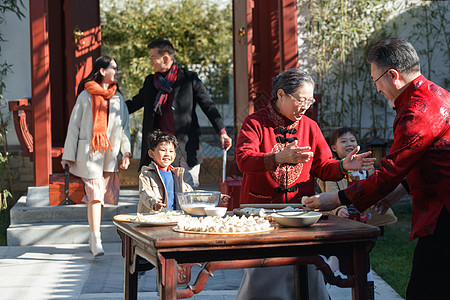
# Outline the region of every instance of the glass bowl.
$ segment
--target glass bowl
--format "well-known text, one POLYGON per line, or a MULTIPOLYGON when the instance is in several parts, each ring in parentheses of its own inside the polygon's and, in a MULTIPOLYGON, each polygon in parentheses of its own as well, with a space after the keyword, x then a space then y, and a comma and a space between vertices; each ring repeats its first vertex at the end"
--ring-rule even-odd
POLYGON ((205 215, 204 207, 214 207, 218 205, 220 200, 221 194, 220 192, 212 191, 194 191, 190 192, 177 193, 178 202, 180 206, 183 211, 191 215, 205 215))

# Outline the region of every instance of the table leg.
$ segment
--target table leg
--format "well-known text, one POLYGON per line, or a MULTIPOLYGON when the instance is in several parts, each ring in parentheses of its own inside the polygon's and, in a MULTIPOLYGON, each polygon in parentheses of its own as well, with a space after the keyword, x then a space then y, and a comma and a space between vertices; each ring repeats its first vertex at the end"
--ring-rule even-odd
POLYGON ((125 261, 124 264, 124 300, 137 300, 137 272, 131 273, 130 267, 133 263, 132 250, 132 240, 128 235, 124 235, 124 256, 125 261))
POLYGON ((368 291, 367 274, 369 270, 369 259, 368 257, 369 253, 367 249, 366 244, 355 244, 353 247, 353 261, 354 281, 354 285, 352 289, 352 300, 368 300, 368 291))
POLYGON ((162 300, 175 300, 177 293, 176 288, 177 290, 177 262, 173 259, 166 259, 159 255, 159 261, 160 267, 158 268, 159 286, 160 295, 162 300))
POLYGON ((307 265, 294 265, 294 278, 295 296, 296 300, 309 300, 309 293, 308 278, 307 265))

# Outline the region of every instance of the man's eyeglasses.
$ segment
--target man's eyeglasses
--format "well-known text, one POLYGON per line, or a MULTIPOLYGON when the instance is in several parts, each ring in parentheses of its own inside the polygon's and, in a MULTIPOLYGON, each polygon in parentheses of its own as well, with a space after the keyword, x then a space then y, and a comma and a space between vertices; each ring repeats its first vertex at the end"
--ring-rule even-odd
POLYGON ((387 69, 386 71, 375 80, 374 80, 372 84, 374 88, 375 87, 376 89, 376 82, 380 80, 390 69, 387 69))
POLYGON ((313 104, 316 100, 313 98, 302 100, 294 98, 291 94, 287 93, 286 94, 288 95, 293 99, 295 100, 297 105, 300 106, 304 107, 305 106, 309 106, 313 104))

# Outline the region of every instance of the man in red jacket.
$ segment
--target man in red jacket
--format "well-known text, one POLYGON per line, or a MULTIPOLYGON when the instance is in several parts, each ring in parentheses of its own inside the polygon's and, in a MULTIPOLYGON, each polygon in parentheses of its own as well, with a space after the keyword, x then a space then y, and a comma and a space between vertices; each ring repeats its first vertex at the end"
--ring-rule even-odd
POLYGON ((371 66, 371 73, 374 85, 387 99, 391 107, 397 112, 393 125, 394 141, 389 153, 381 162, 381 168, 365 180, 358 181, 350 187, 337 193, 327 193, 314 196, 304 200, 308 207, 330 209, 340 205, 354 204, 360 212, 377 203, 377 209, 382 212, 399 200, 401 196, 408 192, 412 193, 413 203, 412 226, 410 240, 419 238, 414 255, 413 266, 407 291, 407 299, 448 299, 450 292, 450 260, 447 246, 450 236, 450 93, 427 79, 420 72, 420 63, 418 55, 410 43, 400 38, 384 38, 374 44, 368 54, 367 59, 371 66), (378 203, 377 202, 393 190, 400 183, 404 183, 396 190, 397 198, 389 197, 378 203))

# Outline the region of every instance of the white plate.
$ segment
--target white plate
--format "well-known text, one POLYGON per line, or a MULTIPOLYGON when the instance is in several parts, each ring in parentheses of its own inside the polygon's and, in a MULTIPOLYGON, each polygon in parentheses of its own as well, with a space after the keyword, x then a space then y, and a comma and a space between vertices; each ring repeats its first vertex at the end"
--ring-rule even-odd
POLYGON ((274 220, 281 225, 287 227, 300 227, 309 226, 317 222, 321 218, 322 214, 318 212, 280 212, 271 214, 274 220))

